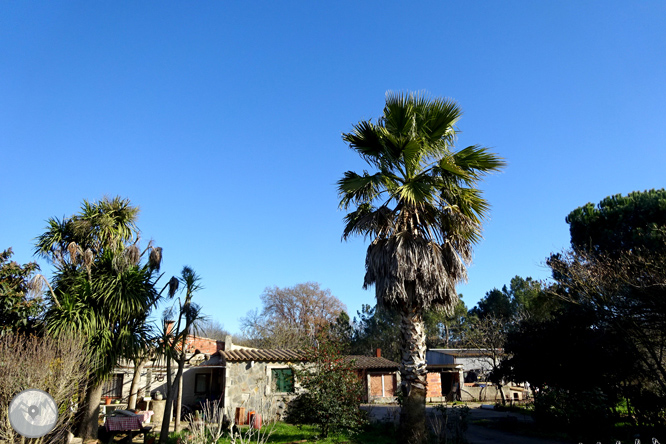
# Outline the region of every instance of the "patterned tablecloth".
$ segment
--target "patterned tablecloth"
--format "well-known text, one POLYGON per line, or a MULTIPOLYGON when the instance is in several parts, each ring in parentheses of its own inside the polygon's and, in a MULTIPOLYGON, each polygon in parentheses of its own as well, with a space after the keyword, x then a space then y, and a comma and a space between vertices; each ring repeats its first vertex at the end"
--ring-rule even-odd
POLYGON ((144 423, 149 422, 151 417, 154 413, 153 411, 149 410, 147 411, 138 411, 137 415, 138 414, 141 418, 141 421, 144 423))
POLYGON ((140 430, 142 427, 142 416, 138 415, 136 416, 110 416, 106 418, 105 427, 107 431, 123 431, 140 430))

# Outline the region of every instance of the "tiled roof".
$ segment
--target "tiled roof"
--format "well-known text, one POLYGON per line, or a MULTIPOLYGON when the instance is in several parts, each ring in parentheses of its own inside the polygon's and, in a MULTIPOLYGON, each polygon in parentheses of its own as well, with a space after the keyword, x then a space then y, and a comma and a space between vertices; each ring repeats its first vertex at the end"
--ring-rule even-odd
POLYGON ((229 362, 240 361, 299 361, 303 360, 304 356, 303 352, 299 350, 281 349, 233 349, 235 350, 223 351, 218 352, 223 359, 229 362))
MULTIPOLYGON (((487 356, 492 351, 489 349, 432 349, 428 351, 445 354, 456 357, 462 357, 460 358, 469 357, 469 358, 476 357, 483 357, 487 356)), ((503 349, 497 349, 496 352, 503 353, 503 349)))
POLYGON ((354 360, 354 368, 361 369, 377 369, 381 368, 386 369, 398 369, 399 365, 394 362, 382 357, 374 357, 359 355, 348 355, 343 358, 347 361, 354 360))
MULTIPOLYGON (((302 350, 280 349, 236 349, 227 351, 220 351, 206 362, 201 365, 208 366, 224 365, 224 362, 265 361, 305 361, 305 354, 302 350)), ((358 355, 348 355, 344 356, 345 362, 354 361, 354 368, 359 369, 399 369, 399 364, 384 358, 358 355)))

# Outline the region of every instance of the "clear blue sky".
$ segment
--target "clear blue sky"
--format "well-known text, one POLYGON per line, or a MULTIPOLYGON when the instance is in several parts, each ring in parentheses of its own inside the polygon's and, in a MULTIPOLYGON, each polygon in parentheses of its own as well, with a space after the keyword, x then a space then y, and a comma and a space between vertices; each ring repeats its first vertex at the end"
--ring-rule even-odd
MULTIPOLYGON (((207 314, 236 332, 239 318, 258 306, 263 288, 316 281, 342 300, 353 317, 363 303, 374 304, 374 292, 362 290, 366 244, 362 239, 341 243, 342 219, 334 184, 346 170, 363 170, 364 164, 340 139, 354 123, 381 115, 386 90, 423 91, 457 100, 464 110, 459 147, 478 143, 491 148, 509 162, 505 172, 491 176, 481 185, 493 209, 469 272, 469 283, 458 288, 470 308, 490 289, 504 285, 515 275, 547 278, 544 257, 569 245, 565 216, 576 207, 618 193, 664 187, 666 153, 666 4, 662 1, 438 1, 220 2, 3 1, 0 5, 0 141, 2 189, 0 193, 0 248, 14 247, 18 262, 32 261, 33 239, 44 230, 46 218, 74 214, 82 200, 121 195, 142 208, 139 223, 144 239, 163 247, 166 278, 189 264, 202 276, 205 288, 197 297, 207 314)), ((43 271, 50 276, 50 266, 42 262, 43 271)))

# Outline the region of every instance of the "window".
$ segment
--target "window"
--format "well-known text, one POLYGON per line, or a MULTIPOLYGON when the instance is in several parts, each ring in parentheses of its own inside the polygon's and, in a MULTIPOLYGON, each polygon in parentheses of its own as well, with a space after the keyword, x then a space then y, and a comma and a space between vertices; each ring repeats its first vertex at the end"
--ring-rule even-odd
POLYGON ((200 373, 195 375, 195 394, 206 394, 209 390, 210 378, 209 374, 200 373))
POLYGON ((121 398, 122 396, 123 378, 123 374, 114 374, 106 381, 105 381, 102 393, 102 397, 108 396, 114 398, 121 398))
POLYGON ((272 369, 271 372, 274 390, 281 393, 294 393, 294 380, 293 371, 290 369, 272 369))
POLYGON ((370 396, 377 397, 390 397, 395 396, 396 379, 394 374, 377 374, 373 375, 370 375, 370 396))

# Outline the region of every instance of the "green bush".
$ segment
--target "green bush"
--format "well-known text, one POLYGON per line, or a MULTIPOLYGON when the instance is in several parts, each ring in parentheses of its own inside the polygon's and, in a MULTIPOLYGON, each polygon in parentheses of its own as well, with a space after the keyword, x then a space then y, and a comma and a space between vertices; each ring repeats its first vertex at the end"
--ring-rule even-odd
POLYGON ((546 389, 536 395, 534 405, 534 417, 538 424, 545 428, 555 430, 564 430, 571 434, 579 436, 590 436, 597 437, 607 433, 612 428, 613 420, 611 406, 607 396, 601 390, 595 389, 587 391, 573 392, 560 389, 546 389))
POLYGON ((330 433, 338 431, 357 432, 367 423, 365 412, 359 408, 363 398, 363 383, 353 367, 353 363, 342 356, 340 344, 320 334, 317 346, 309 350, 305 368, 294 368, 297 380, 305 391, 296 397, 288 406, 286 421, 295 424, 312 424, 317 426, 321 433, 321 437, 327 437, 330 433))

